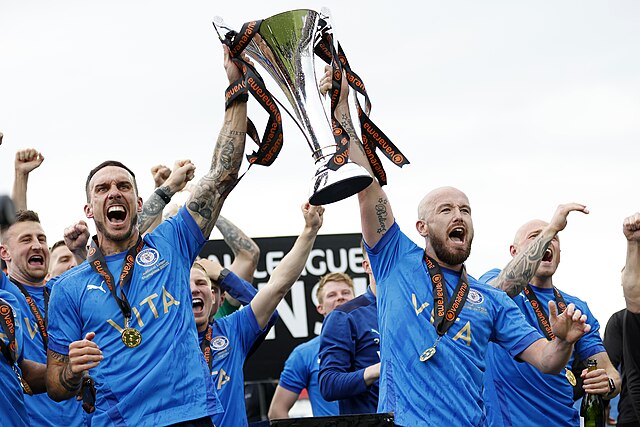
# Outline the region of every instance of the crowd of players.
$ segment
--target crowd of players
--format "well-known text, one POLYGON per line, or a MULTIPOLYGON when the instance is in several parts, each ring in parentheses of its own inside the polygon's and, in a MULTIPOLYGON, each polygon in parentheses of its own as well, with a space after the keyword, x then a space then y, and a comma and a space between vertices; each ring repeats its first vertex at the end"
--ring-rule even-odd
MULTIPOLYGON (((228 107, 207 174, 191 188, 188 201, 166 220, 162 214, 172 197, 193 179, 195 166, 188 160, 177 161, 172 171, 162 166, 152 170, 157 189, 144 203, 138 192, 135 174, 119 161, 104 161, 87 176, 85 216, 94 221, 97 235, 90 239, 87 223, 81 221, 65 229, 65 239, 50 246, 37 214, 27 208, 27 176, 44 161, 36 150, 21 150, 16 154, 13 199, 19 211, 15 223, 3 226, 0 254, 8 269, 0 277, 0 424, 4 426, 247 426, 242 366, 277 320, 276 307, 301 274, 323 221, 324 208, 303 203, 304 229, 259 292, 251 284, 259 255, 256 244, 219 213, 226 198, 237 183, 247 129, 246 99, 239 98, 228 107), (236 256, 228 268, 197 256, 216 225, 236 256)), ((640 407, 639 349, 632 344, 639 335, 640 304, 640 214, 629 216, 622 225, 628 248, 622 279, 627 308, 611 317, 603 344, 597 322, 585 302, 556 288, 552 278, 560 262, 559 237, 571 212, 589 213, 585 206, 572 203, 559 206, 549 222, 531 220, 518 229, 510 249, 513 259, 501 270, 492 270, 477 280, 464 270, 474 235, 470 203, 462 191, 449 187, 432 190, 420 201, 416 226, 426 245, 421 249, 399 229, 384 189, 375 181, 358 195, 363 237, 363 266, 370 280, 366 293, 355 298, 352 279, 339 272, 323 277, 318 287, 318 310, 325 318, 321 335, 295 349, 287 360, 268 413, 271 419, 285 418, 302 390, 308 388, 314 415, 393 413, 398 426, 476 426, 579 425, 579 414, 574 408, 574 390, 612 398, 622 392, 618 426, 638 426, 640 407), (596 359, 599 369, 589 372, 579 367, 588 359, 596 359)), ((345 84, 335 115, 351 138, 351 160, 372 171, 352 123, 346 101, 348 89, 345 84)), ((243 76, 225 49, 224 64, 230 84, 243 76)), ((326 74, 320 89, 328 91, 331 79, 326 74)))

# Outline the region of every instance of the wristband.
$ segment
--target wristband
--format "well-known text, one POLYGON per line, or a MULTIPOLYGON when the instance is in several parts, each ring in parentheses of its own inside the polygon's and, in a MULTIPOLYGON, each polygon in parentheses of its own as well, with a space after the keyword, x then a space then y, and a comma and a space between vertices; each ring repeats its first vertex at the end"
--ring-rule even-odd
POLYGON ((171 201, 171 197, 164 192, 161 188, 158 188, 153 192, 157 195, 167 204, 171 201))
POLYGON ((223 268, 219 274, 217 282, 220 284, 222 284, 226 277, 230 272, 231 271, 226 268, 223 268))

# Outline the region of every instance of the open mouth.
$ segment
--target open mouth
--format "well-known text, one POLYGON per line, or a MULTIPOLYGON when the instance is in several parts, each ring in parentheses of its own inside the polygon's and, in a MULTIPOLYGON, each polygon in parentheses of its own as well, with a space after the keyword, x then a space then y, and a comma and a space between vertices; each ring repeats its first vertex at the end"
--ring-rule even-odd
POLYGON ((193 313, 198 315, 199 314, 203 313, 204 309, 204 301, 200 298, 193 298, 192 303, 192 309, 193 313))
POLYGON ((39 267, 43 267, 44 265, 44 257, 41 255, 34 255, 30 257, 29 256, 28 263, 30 266, 39 267))
POLYGON ((553 253, 550 248, 547 248, 543 256, 542 261, 543 262, 551 262, 553 259, 553 253))
POLYGON ((449 239, 456 243, 462 244, 465 240, 465 231, 463 227, 455 227, 449 234, 449 239))
POLYGON ((123 206, 119 205, 115 205, 109 207, 107 211, 107 218, 110 222, 115 224, 119 224, 124 222, 127 216, 126 210, 123 206))

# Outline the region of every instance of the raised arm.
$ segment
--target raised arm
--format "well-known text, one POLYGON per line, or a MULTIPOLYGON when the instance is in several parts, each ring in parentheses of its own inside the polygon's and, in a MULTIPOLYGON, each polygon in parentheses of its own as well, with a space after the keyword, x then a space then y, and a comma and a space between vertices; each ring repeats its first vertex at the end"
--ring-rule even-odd
POLYGON ((193 179, 195 171, 195 165, 189 160, 180 160, 175 162, 173 170, 170 172, 166 166, 159 165, 152 167, 152 172, 156 186, 155 190, 143 205, 143 209, 139 216, 137 222, 140 233, 144 234, 153 230, 162 220, 162 214, 163 210, 170 200, 173 195, 184 189, 187 183, 193 179))
MULTIPOLYGON (((374 177, 372 184, 358 194, 363 238, 369 247, 373 247, 394 223, 394 218, 389 201, 386 194, 374 177)), ((361 141, 355 130, 349 111, 348 100, 349 87, 343 74, 340 99, 335 112, 335 117, 343 127, 350 137, 349 157, 355 163, 365 168, 371 176, 374 176, 361 141)), ((331 66, 326 66, 325 73, 320 82, 320 89, 322 93, 328 92, 331 88, 332 81, 331 66)))
POLYGON ((586 324, 587 319, 574 304, 569 304, 561 314, 557 315, 557 308, 554 301, 549 301, 549 317, 552 330, 555 336, 554 340, 539 339, 526 348, 518 357, 524 361, 529 363, 539 369, 542 373, 551 374, 556 374, 562 371, 568 362, 573 351, 574 344, 587 332, 591 329, 590 325, 586 324))
POLYGON ((625 219, 623 225, 623 232, 627 240, 627 251, 625 267, 622 273, 622 285, 627 308, 631 313, 640 313, 640 213, 637 213, 625 219))
POLYGON ((251 239, 240 229, 230 221, 220 215, 216 222, 216 226, 220 231, 227 245, 232 249, 234 256, 234 260, 230 266, 229 269, 246 281, 253 282, 254 273, 257 266, 260 254, 260 250, 257 244, 251 239))
MULTIPOLYGON (((243 157, 247 126, 247 107, 246 102, 237 100, 225 111, 224 122, 215 147, 210 167, 207 173, 196 185, 186 204, 188 210, 200 227, 206 239, 209 236, 215 224, 225 199, 238 182, 238 173, 243 157)), ((241 72, 231 60, 228 47, 223 45, 224 53, 224 64, 230 84, 241 77, 241 72)))
POLYGON ((27 210, 27 194, 28 180, 30 172, 39 167, 42 163, 44 159, 41 153, 34 149, 24 149, 16 152, 15 163, 14 162, 15 172, 14 183, 12 197, 16 210, 27 210))
POLYGON ((64 241, 66 246, 72 253, 77 264, 80 265, 87 258, 87 244, 90 237, 90 233, 86 222, 82 220, 64 229, 64 241))
POLYGON ((314 243, 318 232, 322 225, 324 208, 320 206, 312 206, 307 202, 302 207, 305 223, 304 230, 297 239, 292 248, 274 270, 266 286, 261 289, 251 302, 250 306, 259 324, 260 328, 264 328, 277 306, 301 274, 314 243))
POLYGON ((489 283, 493 286, 502 289, 511 297, 519 294, 529 283, 533 277, 541 262, 545 253, 551 242, 557 235, 561 231, 566 227, 568 214, 573 211, 578 211, 587 214, 586 206, 575 203, 559 205, 551 221, 526 247, 518 248, 515 243, 511 247, 511 253, 513 258, 501 272, 497 278, 489 283))

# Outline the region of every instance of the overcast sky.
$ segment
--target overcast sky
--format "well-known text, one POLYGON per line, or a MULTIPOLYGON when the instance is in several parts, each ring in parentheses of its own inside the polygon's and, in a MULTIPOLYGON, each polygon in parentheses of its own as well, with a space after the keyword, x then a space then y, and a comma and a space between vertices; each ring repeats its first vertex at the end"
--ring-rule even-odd
MULTIPOLYGON (((47 158, 29 180, 29 207, 39 212, 51 243, 61 237, 64 227, 83 217, 84 181, 89 170, 105 159, 119 159, 136 171, 143 198, 154 188, 149 170, 154 165, 188 157, 198 166, 197 180, 207 168, 223 115, 223 94, 227 84, 222 66, 222 51, 210 21, 218 15, 239 29, 242 23, 300 7, 331 8, 336 33, 355 71, 364 79, 373 103, 372 117, 412 162, 400 170, 383 159, 389 178, 388 192, 398 223, 411 238, 421 243, 414 226, 418 201, 429 189, 450 184, 466 192, 471 202, 476 234, 467 270, 475 277, 509 262, 509 245, 518 226, 532 218, 550 219, 558 204, 573 201, 589 205, 591 215, 572 214, 567 229, 561 233, 562 261, 554 282, 559 288, 586 300, 603 327, 610 315, 623 306, 619 272, 624 263, 626 244, 620 227, 624 218, 640 209, 638 156, 640 152, 640 3, 636 1, 400 1, 392 2, 194 1, 0 1, 0 130, 6 135, 0 150, 0 194, 9 193, 13 180, 13 160, 16 149, 34 147, 47 158)), ((306 199, 314 167, 306 143, 293 123, 285 120, 285 142, 281 155, 271 168, 253 167, 230 196, 221 212, 254 237, 296 235, 303 227, 299 206, 306 199)), ((360 231, 356 198, 327 206, 323 234, 360 231)), ((265 116, 253 101, 252 115, 262 124, 265 116)))

